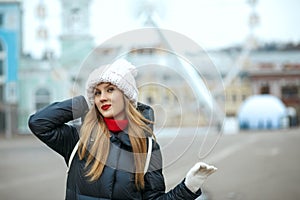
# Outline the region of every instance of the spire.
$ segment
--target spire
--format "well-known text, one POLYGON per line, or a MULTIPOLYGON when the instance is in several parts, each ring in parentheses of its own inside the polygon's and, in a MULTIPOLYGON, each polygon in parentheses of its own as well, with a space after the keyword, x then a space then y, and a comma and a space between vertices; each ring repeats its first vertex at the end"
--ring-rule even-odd
POLYGON ((90 11, 89 11, 91 0, 78 0, 74 1, 70 0, 61 0, 61 8, 62 16, 61 14, 62 24, 62 35, 60 36, 62 53, 61 56, 61 62, 64 68, 79 68, 81 63, 85 57, 92 49, 94 45, 92 36, 90 34, 90 24, 89 19, 90 11))
POLYGON ((62 32, 63 36, 68 36, 68 37, 72 36, 85 35, 89 35, 90 29, 89 17, 90 11, 89 13, 89 8, 91 1, 92 0, 79 0, 75 1, 67 0, 61 0, 62 10, 62 32))

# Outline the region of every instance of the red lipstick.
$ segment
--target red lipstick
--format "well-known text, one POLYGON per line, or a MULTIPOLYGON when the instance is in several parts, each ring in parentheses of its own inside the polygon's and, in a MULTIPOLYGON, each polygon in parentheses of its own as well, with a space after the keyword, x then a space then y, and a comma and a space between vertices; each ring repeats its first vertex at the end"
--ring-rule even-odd
POLYGON ((100 107, 102 108, 100 109, 104 110, 108 110, 111 106, 112 105, 104 105, 100 107))

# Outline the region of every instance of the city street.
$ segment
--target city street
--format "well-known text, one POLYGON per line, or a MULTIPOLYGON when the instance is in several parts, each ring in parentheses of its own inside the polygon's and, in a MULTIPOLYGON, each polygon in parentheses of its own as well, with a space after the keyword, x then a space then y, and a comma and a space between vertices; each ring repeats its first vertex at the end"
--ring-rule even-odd
MULTIPOLYGON (((192 134, 177 134, 176 137, 169 138, 168 136, 158 138, 163 154, 165 167, 164 172, 166 179, 168 190, 182 180, 188 170, 195 163, 200 160, 207 162, 216 166, 219 170, 209 178, 203 187, 205 195, 205 199, 220 200, 228 199, 233 200, 280 200, 284 199, 295 200, 300 199, 300 192, 299 188, 300 182, 300 129, 292 129, 290 130, 264 131, 253 132, 247 131, 229 135, 223 135, 219 138, 219 134, 210 134, 207 138, 203 135, 195 136, 192 134), (218 138, 219 139, 215 147, 211 152, 210 150, 218 138), (205 139, 205 146, 201 146, 205 139)), ((1 136, 0 141, 0 200, 55 200, 64 199, 65 193, 66 167, 63 159, 30 134, 26 136, 16 136, 12 139, 8 140, 1 136)))
MULTIPOLYGON (((134 178, 130 177, 122 164, 132 171, 136 163, 138 171, 143 160, 129 157, 130 153, 116 148, 125 147, 123 134, 115 138, 116 151, 110 151, 108 142, 98 137, 98 127, 106 126, 111 132, 128 129, 135 135, 141 135, 140 130, 145 130, 145 125, 153 126, 157 141, 163 158, 162 170, 165 178, 166 192, 171 190, 184 180, 189 170, 199 161, 215 166, 218 170, 208 178, 201 187, 202 195, 196 200, 300 200, 300 53, 299 0, 266 1, 260 0, 228 1, 175 1, 133 0, 115 1, 79 0, 75 1, 59 0, 0 0, 0 200, 64 200, 66 191, 67 167, 64 158, 36 138, 29 130, 42 135, 46 130, 58 131, 65 136, 70 129, 60 125, 65 122, 79 126, 82 120, 86 120, 82 135, 87 137, 83 146, 92 150, 89 155, 102 160, 110 153, 106 164, 123 171, 118 173, 106 168, 100 180, 93 184, 78 180, 86 174, 79 166, 87 164, 92 173, 104 166, 88 161, 74 165, 79 175, 74 175, 76 195, 69 191, 71 198, 92 199, 100 193, 108 194, 115 191, 121 199, 132 193, 134 178), (29 117, 35 113, 35 117, 31 118, 29 127, 29 117)), ((62 141, 63 147, 70 142, 46 133, 42 140, 62 141)), ((130 137, 135 149, 145 149, 145 142, 130 137)), ((152 173, 146 185, 160 185, 152 173)), ((149 169, 159 166, 158 159, 151 159, 149 169)), ((135 180, 142 186, 140 176, 135 180)), ((51 147, 58 149, 57 145, 52 142, 51 147)), ((70 152, 70 147, 61 152, 70 152)), ((96 173, 92 180, 101 175, 96 173)))

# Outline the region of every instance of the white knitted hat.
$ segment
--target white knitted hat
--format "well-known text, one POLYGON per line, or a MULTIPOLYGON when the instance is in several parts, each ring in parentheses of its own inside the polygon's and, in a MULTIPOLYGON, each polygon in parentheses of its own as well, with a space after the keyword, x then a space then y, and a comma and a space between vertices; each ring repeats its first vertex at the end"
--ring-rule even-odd
POLYGON ((86 83, 86 94, 89 101, 92 105, 94 102, 94 90, 97 85, 101 83, 108 82, 114 85, 120 89, 128 99, 134 103, 134 105, 137 105, 138 91, 136 84, 135 77, 137 73, 136 67, 126 60, 124 59, 119 59, 111 64, 101 66, 92 71, 89 76, 86 83))

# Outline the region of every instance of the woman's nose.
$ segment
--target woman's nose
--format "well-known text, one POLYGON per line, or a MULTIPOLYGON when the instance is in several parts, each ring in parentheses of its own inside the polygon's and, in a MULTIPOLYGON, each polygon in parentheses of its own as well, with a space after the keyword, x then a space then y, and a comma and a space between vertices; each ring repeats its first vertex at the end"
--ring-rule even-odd
POLYGON ((107 99, 107 94, 104 93, 106 92, 102 92, 100 97, 100 101, 103 102, 105 102, 107 99))

